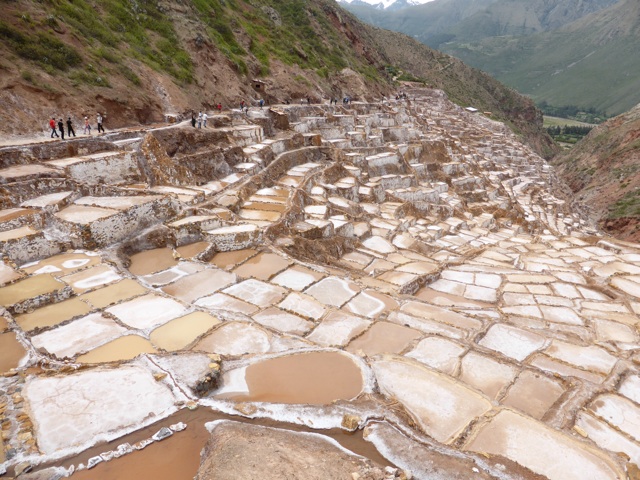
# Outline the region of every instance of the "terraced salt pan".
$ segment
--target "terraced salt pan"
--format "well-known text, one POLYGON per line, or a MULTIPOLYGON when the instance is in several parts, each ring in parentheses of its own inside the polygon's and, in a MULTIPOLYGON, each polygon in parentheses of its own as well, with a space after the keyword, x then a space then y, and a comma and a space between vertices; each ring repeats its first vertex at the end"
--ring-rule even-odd
POLYGON ((0 242, 4 242, 8 241, 39 234, 41 232, 28 225, 27 226, 23 226, 10 230, 0 232, 0 242))
POLYGON ((188 275, 194 274, 205 269, 205 265, 199 263, 182 261, 176 266, 159 272, 141 277, 145 282, 153 286, 157 287, 168 284, 188 275))
POLYGON ((575 429, 593 441, 599 446, 604 449, 613 452, 619 452, 628 456, 631 462, 635 463, 636 465, 640 464, 640 446, 629 438, 606 423, 595 418, 591 415, 583 411, 578 414, 576 421, 575 429))
POLYGON ((4 287, 0 289, 0 305, 9 306, 41 295, 50 294, 62 290, 66 285, 48 274, 44 274, 26 278, 4 287))
POLYGON ((175 266, 179 263, 174 257, 173 250, 170 248, 159 248, 157 249, 147 250, 135 254, 130 257, 129 271, 135 275, 143 276, 159 272, 175 266))
POLYGON ((514 366, 501 363, 489 357, 480 354, 474 351, 471 351, 461 359, 459 379, 463 382, 482 392, 490 398, 496 399, 499 395, 513 380, 518 372, 514 366))
POLYGON ((225 289, 223 293, 233 296, 242 300, 263 308, 269 306, 274 305, 284 297, 286 293, 285 289, 263 282, 254 279, 250 279, 234 285, 225 289))
POLYGON ((145 338, 135 334, 131 335, 125 335, 118 338, 98 347, 83 355, 81 355, 75 360, 80 363, 94 364, 123 361, 132 359, 143 353, 156 353, 157 351, 151 343, 145 338))
POLYGON ((251 258, 234 270, 234 273, 241 277, 250 278, 256 278, 259 280, 268 280, 274 275, 288 267, 291 263, 290 261, 280 256, 273 253, 259 253, 259 254, 251 258))
POLYGON ((38 261, 23 265, 19 268, 27 273, 33 274, 52 273, 50 274, 61 273, 55 276, 72 273, 82 268, 86 268, 100 263, 101 259, 99 255, 91 252, 82 253, 79 252, 75 253, 65 253, 57 255, 38 261))
POLYGON ((534 352, 544 347, 547 343, 544 337, 531 332, 506 325, 500 324, 496 324, 490 328, 479 344, 485 347, 501 353, 518 361, 522 361, 534 352))
POLYGON ((148 290, 134 280, 126 278, 118 282, 82 295, 79 298, 95 308, 103 308, 121 301, 130 299, 148 292, 148 290))
POLYGON ((292 290, 301 291, 313 283, 323 278, 323 274, 314 271, 298 265, 295 265, 274 276, 270 282, 292 290))
POLYGON ((198 299, 194 304, 214 311, 217 309, 226 310, 247 315, 251 315, 259 310, 257 306, 222 293, 218 293, 216 294, 198 299))
POLYGON ((636 440, 640 442, 640 408, 636 404, 625 397, 612 394, 604 394, 599 396, 590 405, 589 410, 596 416, 602 419, 612 426, 620 430, 636 440))
POLYGON ((228 269, 236 265, 241 263, 258 253, 256 250, 250 249, 243 249, 239 250, 224 252, 220 252, 214 255, 209 262, 213 264, 222 269, 228 269))
POLYGON ((534 373, 528 370, 521 373, 521 374, 510 388, 503 402, 504 405, 512 407, 530 415, 534 418, 541 419, 549 409, 559 398, 565 391, 558 382, 538 373, 534 373))
POLYGON ((92 349, 124 334, 128 330, 112 320, 105 317, 100 313, 93 313, 67 324, 32 337, 31 341, 36 348, 40 348, 60 358, 72 357, 78 354, 92 349))
POLYGON ((278 307, 300 315, 300 316, 314 320, 320 319, 326 313, 326 308, 321 304, 312 298, 299 293, 291 293, 283 301, 278 304, 278 307))
POLYGON ((270 348, 270 335, 262 329, 251 325, 239 322, 230 322, 222 325, 210 334, 202 339, 194 346, 193 350, 224 355, 236 356, 240 355, 266 353, 270 348))
POLYGON ((25 331, 33 330, 36 328, 44 328, 54 326, 78 316, 86 315, 90 312, 91 306, 78 298, 76 297, 57 303, 45 306, 32 312, 15 316, 16 323, 25 331))
POLYGON ((535 420, 508 410, 503 410, 487 424, 479 428, 478 432, 466 443, 465 449, 477 452, 503 456, 522 465, 536 473, 547 476, 551 480, 583 480, 587 478, 602 480, 614 479, 621 480, 626 477, 607 456, 586 444, 577 441, 565 434, 556 431, 535 420))
POLYGON ((308 288, 305 293, 313 297, 320 302, 326 305, 339 307, 347 302, 359 292, 359 288, 356 284, 334 277, 327 277, 308 288))
POLYGON ((307 338, 309 340, 322 346, 328 347, 333 346, 344 346, 352 339, 365 331, 370 326, 371 322, 359 317, 347 314, 341 311, 333 311, 328 314, 307 338))
POLYGON ((337 400, 351 400, 362 392, 364 385, 363 375, 359 365, 349 356, 341 352, 333 351, 315 351, 295 354, 261 360, 237 371, 231 371, 223 376, 223 386, 224 398, 230 398, 236 401, 246 401, 293 404, 326 405, 337 400), (230 385, 225 389, 225 383, 230 385))
POLYGON ((8 332, 6 333, 0 333, 0 373, 8 372, 9 370, 17 368, 21 364, 27 353, 22 344, 18 341, 15 333, 8 332))
POLYGON ((585 370, 591 370, 599 373, 606 374, 610 373, 617 361, 617 358, 613 356, 603 349, 595 346, 584 347, 564 342, 555 339, 550 346, 545 350, 545 354, 563 362, 574 365, 585 370))
POLYGON ((70 286, 76 294, 81 294, 86 291, 118 281, 122 278, 114 269, 107 265, 96 265, 81 271, 59 278, 70 286))
POLYGON ((443 443, 451 443, 473 420, 491 410, 492 406, 487 398, 445 376, 406 360, 392 357, 384 357, 384 359, 373 363, 372 367, 381 390, 385 395, 398 400, 415 419, 420 427, 430 436, 443 443))
POLYGON ((267 327, 286 333, 297 335, 304 335, 313 328, 314 324, 300 317, 288 313, 274 307, 262 311, 252 317, 255 321, 267 327))
POLYGON ((362 335, 351 342, 348 347, 348 351, 355 353, 362 352, 367 355, 371 356, 382 353, 399 353, 406 349, 411 342, 422 336, 421 332, 404 326, 386 322, 378 322, 373 324, 371 328, 362 335))
POLYGON ((146 204, 163 198, 161 195, 142 195, 138 196, 101 197, 87 196, 79 199, 75 201, 75 205, 95 206, 123 211, 135 206, 146 204))
POLYGON ((186 308, 176 301, 153 294, 148 294, 111 307, 106 310, 109 313, 116 316, 120 321, 133 328, 140 329, 148 329, 158 326, 167 322, 186 313, 186 308))
POLYGON ((162 291, 179 299, 188 303, 192 302, 201 297, 210 295, 236 282, 236 275, 222 270, 209 268, 191 275, 185 276, 162 288, 162 291))
POLYGON ((202 312, 194 312, 184 316, 170 321, 152 331, 149 337, 152 343, 156 346, 170 352, 184 349, 201 335, 207 332, 216 325, 220 323, 219 319, 209 314, 202 312))
POLYGON ((427 337, 419 342, 416 347, 406 354, 407 357, 413 358, 426 365, 449 375, 453 375, 457 372, 460 362, 460 358, 466 350, 466 348, 454 342, 438 337, 427 337))
POLYGON ((28 377, 22 392, 33 420, 39 449, 46 455, 58 456, 72 448, 83 449, 97 442, 115 438, 132 427, 138 428, 174 411, 176 399, 167 387, 153 378, 151 372, 135 365, 126 365, 116 369, 96 369, 59 377, 28 377))
POLYGON ((112 209, 89 206, 79 205, 74 204, 54 214, 57 217, 68 222, 84 225, 89 225, 98 220, 112 216, 119 213, 119 210, 112 209))
POLYGON ((369 318, 376 318, 379 314, 397 309, 399 305, 394 299, 386 295, 380 293, 374 290, 367 290, 361 292, 350 300, 346 305, 345 308, 356 314, 369 318))

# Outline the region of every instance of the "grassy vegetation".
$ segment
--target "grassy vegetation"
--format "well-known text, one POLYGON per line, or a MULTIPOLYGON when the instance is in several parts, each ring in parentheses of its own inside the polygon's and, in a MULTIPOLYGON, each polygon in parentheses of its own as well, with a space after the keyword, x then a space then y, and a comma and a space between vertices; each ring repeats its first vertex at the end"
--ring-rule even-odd
POLYGON ((614 204, 609 207, 608 218, 613 219, 625 217, 636 217, 640 216, 640 190, 636 189, 629 192, 614 204))
POLYGON ((544 115, 544 128, 560 126, 559 127, 569 126, 592 127, 593 124, 583 122, 576 120, 552 116, 544 115))

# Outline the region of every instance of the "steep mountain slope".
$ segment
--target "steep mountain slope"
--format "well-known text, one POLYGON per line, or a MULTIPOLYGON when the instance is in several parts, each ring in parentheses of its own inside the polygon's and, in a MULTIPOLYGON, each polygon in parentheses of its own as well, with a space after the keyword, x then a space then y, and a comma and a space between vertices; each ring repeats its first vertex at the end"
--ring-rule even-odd
POLYGON ((618 114, 631 108, 640 101, 640 58, 637 54, 640 43, 640 3, 634 0, 623 0, 609 8, 582 18, 556 31, 518 38, 489 38, 473 43, 449 43, 443 49, 469 63, 490 73, 511 86, 539 101, 544 100, 553 105, 575 105, 585 107, 592 107, 610 114, 618 114))
POLYGON ((552 144, 542 129, 541 118, 531 102, 489 78, 400 35, 366 26, 331 0, 197 0, 193 2, 143 0, 133 3, 117 0, 74 2, 46 2, 18 0, 0 4, 0 71, 0 131, 9 134, 43 132, 50 117, 71 116, 77 125, 83 116, 107 111, 107 128, 163 120, 166 113, 190 114, 191 110, 210 109, 219 102, 226 108, 238 105, 241 99, 254 104, 260 97, 271 103, 310 98, 314 101, 347 95, 357 98, 379 98, 395 88, 386 67, 398 67, 439 87, 458 101, 492 111, 497 118, 508 120, 548 157, 552 153, 552 144))
POLYGON ((583 203, 590 206, 595 217, 599 219, 602 227, 617 237, 635 241, 640 240, 640 104, 630 111, 612 119, 596 128, 570 151, 555 158, 553 162, 567 183, 583 203))

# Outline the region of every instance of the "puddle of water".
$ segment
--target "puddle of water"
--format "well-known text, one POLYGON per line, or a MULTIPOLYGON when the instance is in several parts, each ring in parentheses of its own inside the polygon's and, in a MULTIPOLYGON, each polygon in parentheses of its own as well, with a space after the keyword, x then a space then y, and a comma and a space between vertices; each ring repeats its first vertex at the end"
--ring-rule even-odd
POLYGON ((207 242, 201 241, 203 242, 198 242, 186 245, 176 248, 176 250, 182 258, 191 258, 201 253, 211 245, 207 242))
POLYGON ((346 349, 351 352, 356 352, 361 351, 370 356, 383 353, 399 353, 403 350, 414 340, 422 335, 422 333, 407 327, 386 322, 377 322, 366 332, 361 336, 352 341, 346 349))
POLYGON ((248 260, 242 265, 234 270, 234 273, 244 278, 252 277, 261 280, 267 280, 277 273, 281 272, 289 266, 290 262, 276 254, 268 253, 261 253, 248 260))
POLYGON ((346 355, 335 352, 311 352, 274 358, 250 365, 246 370, 246 381, 249 390, 249 394, 230 394, 225 396, 231 400, 296 404, 326 405, 338 399, 350 400, 357 396, 363 388, 362 374, 359 367, 346 355))
POLYGON ((88 255, 81 253, 64 253, 21 267, 22 270, 28 273, 33 273, 42 271, 60 272, 59 275, 71 273, 80 269, 100 263, 101 259, 99 255, 88 255))
POLYGON ((147 292, 145 288, 132 279, 124 279, 116 283, 83 295, 80 298, 91 305, 96 308, 103 308, 121 301, 130 299, 136 296, 141 295, 147 292))
POLYGON ((167 247, 163 248, 155 249, 145 251, 135 254, 130 257, 131 263, 129 269, 129 271, 135 275, 147 275, 168 269, 178 264, 178 261, 174 258, 172 249, 167 247))
POLYGON ((30 331, 36 328, 42 328, 54 326, 78 316, 85 315, 89 313, 91 309, 89 305, 75 296, 74 298, 40 308, 31 313, 28 313, 15 316, 16 323, 25 331, 30 331))
POLYGON ((228 267, 232 267, 244 261, 248 258, 256 254, 258 251, 251 249, 244 249, 240 250, 225 252, 221 252, 215 255, 209 262, 223 269, 227 269, 228 267))
POLYGON ((201 335, 205 333, 214 326, 220 323, 220 320, 213 316, 203 312, 195 312, 188 315, 173 320, 151 332, 150 339, 153 344, 167 351, 174 351, 183 349, 201 335))
POLYGON ((200 463, 200 453, 210 436, 204 425, 209 422, 223 419, 277 428, 283 428, 299 432, 314 432, 333 438, 344 447, 381 465, 393 465, 375 449, 372 444, 364 440, 361 432, 350 433, 337 429, 316 431, 296 425, 276 422, 268 419, 252 420, 222 414, 206 408, 199 408, 193 411, 184 409, 171 416, 152 425, 108 443, 96 446, 78 455, 57 463, 67 468, 71 465, 86 464, 88 459, 101 453, 116 449, 118 445, 125 443, 134 444, 155 434, 160 428, 181 422, 187 424, 187 428, 160 442, 155 442, 143 449, 110 461, 101 463, 92 469, 80 471, 72 475, 72 480, 102 480, 106 479, 129 480, 149 479, 160 480, 192 480, 196 474, 200 463))
POLYGON ((132 359, 142 353, 158 353, 148 340, 137 335, 126 335, 103 345, 77 358, 77 362, 82 363, 100 363, 120 361, 132 359))
POLYGON ((0 372, 4 373, 13 368, 17 368, 21 359, 27 354, 24 348, 17 339, 14 333, 9 332, 9 333, 0 334, 0 372))

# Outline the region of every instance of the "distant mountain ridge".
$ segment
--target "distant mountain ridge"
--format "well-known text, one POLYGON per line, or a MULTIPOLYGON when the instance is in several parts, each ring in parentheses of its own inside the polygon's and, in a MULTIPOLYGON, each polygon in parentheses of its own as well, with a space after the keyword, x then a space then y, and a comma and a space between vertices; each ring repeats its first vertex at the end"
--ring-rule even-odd
POLYGON ((640 102, 640 56, 636 54, 640 45, 640 2, 633 0, 437 0, 427 4, 405 8, 397 11, 379 11, 363 6, 345 6, 365 21, 378 26, 405 33, 432 47, 462 59, 465 63, 481 69, 537 101, 545 101, 555 106, 570 105, 595 109, 615 115, 625 111, 640 102))

